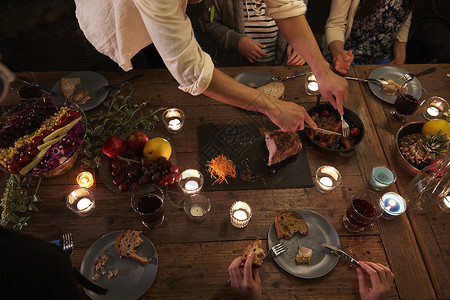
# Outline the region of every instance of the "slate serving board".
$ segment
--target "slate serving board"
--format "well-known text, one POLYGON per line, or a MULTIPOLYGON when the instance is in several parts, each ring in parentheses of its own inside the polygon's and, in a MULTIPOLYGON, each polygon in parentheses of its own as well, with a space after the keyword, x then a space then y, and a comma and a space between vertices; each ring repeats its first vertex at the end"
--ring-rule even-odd
POLYGON ((309 166, 306 155, 306 150, 302 149, 297 155, 290 157, 279 163, 271 166, 267 166, 268 158, 268 152, 264 139, 259 132, 259 128, 254 125, 244 124, 236 124, 220 126, 211 124, 198 127, 199 156, 200 162, 204 176, 204 183, 203 190, 210 191, 238 190, 268 188, 297 188, 312 187, 313 184, 309 166), (236 167, 237 178, 227 177, 228 184, 224 182, 220 184, 218 182, 213 184, 214 180, 207 171, 206 162, 222 154, 232 160, 236 167))

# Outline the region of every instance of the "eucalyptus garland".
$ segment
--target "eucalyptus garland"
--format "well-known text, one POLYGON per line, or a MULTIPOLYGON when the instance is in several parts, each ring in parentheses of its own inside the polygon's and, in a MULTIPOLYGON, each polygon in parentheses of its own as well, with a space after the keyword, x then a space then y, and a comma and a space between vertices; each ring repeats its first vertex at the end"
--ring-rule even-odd
POLYGON ((148 108, 150 102, 146 101, 136 104, 132 104, 131 101, 134 91, 127 88, 121 88, 109 96, 112 100, 103 102, 105 109, 101 110, 93 116, 87 118, 87 135, 84 144, 84 148, 83 152, 84 156, 81 160, 83 168, 98 168, 101 163, 101 159, 102 145, 107 138, 113 136, 119 136, 124 133, 138 129, 142 129, 152 131, 159 120, 156 113, 166 108, 160 108, 156 110, 152 110, 148 108))

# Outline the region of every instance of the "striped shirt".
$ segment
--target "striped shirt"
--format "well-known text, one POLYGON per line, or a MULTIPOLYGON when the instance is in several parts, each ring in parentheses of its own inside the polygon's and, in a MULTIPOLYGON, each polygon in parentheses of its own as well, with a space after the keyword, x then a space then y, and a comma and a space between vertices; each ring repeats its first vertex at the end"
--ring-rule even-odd
POLYGON ((267 17, 265 11, 266 6, 262 0, 243 0, 244 18, 244 30, 245 35, 267 47, 262 49, 267 55, 262 58, 257 60, 257 62, 271 62, 275 60, 277 38, 279 30, 274 19, 267 17))

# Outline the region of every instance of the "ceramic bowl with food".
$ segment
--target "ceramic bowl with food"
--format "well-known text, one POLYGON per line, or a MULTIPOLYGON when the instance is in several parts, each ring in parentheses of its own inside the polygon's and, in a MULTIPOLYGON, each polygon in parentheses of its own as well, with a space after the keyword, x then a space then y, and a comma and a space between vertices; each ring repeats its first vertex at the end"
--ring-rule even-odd
MULTIPOLYGON (((350 136, 346 139, 341 139, 341 136, 326 135, 316 132, 310 129, 305 129, 306 137, 309 140, 313 147, 326 152, 339 153, 343 154, 352 152, 362 140, 365 132, 364 125, 358 115, 349 109, 344 108, 344 118, 350 127, 350 136)), ((343 133, 339 126, 340 117, 339 113, 335 110, 331 104, 319 104, 308 110, 308 114, 314 119, 318 127, 329 130, 343 133)))
POLYGON ((428 165, 430 161, 424 157, 424 153, 420 152, 421 146, 417 145, 423 137, 421 134, 422 128, 426 121, 417 121, 415 122, 411 122, 404 125, 397 131, 395 139, 395 150, 398 161, 401 167, 406 170, 409 174, 413 176, 417 174, 421 169, 428 165))
POLYGON ((43 99, 33 103, 21 104, 4 113, 0 119, 0 167, 4 172, 29 176, 51 177, 61 175, 73 166, 79 154, 86 135, 87 122, 85 115, 78 105, 69 102, 64 105, 56 105, 48 99, 43 99))

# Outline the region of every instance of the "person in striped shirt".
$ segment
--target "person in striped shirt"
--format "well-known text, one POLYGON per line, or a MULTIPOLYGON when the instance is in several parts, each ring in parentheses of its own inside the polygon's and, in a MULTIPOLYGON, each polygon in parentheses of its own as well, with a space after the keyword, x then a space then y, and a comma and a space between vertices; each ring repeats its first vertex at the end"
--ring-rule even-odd
POLYGON ((200 21, 203 29, 218 45, 214 58, 216 65, 220 67, 239 66, 248 64, 273 65, 303 65, 305 61, 287 42, 279 30, 274 19, 267 16, 265 11, 266 5, 262 0, 239 0, 227 1, 213 0, 206 4, 205 14, 200 21))

